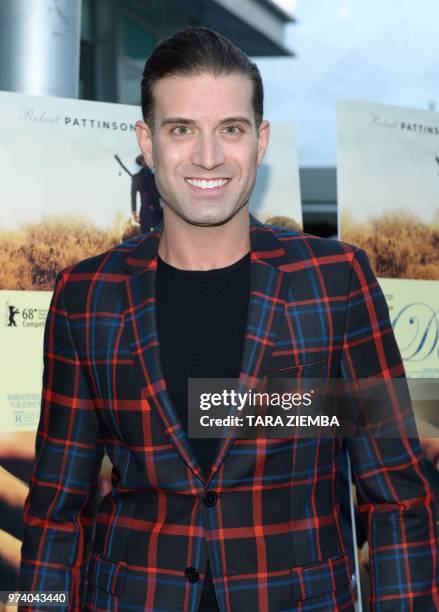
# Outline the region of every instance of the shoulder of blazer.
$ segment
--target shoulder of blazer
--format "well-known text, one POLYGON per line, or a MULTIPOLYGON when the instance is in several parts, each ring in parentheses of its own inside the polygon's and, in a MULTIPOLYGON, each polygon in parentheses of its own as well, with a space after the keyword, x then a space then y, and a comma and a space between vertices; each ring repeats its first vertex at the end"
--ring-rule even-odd
POLYGON ((94 256, 83 259, 76 263, 61 269, 56 280, 62 280, 63 301, 67 310, 70 314, 80 314, 89 309, 96 311, 102 306, 103 310, 115 312, 118 310, 119 292, 114 289, 128 278, 126 267, 126 260, 140 248, 140 251, 151 250, 151 246, 147 247, 144 243, 156 242, 156 237, 150 232, 146 234, 141 234, 94 256))
POLYGON ((285 271, 294 271, 294 264, 301 268, 316 265, 333 262, 334 263, 351 263, 356 254, 360 249, 356 246, 346 242, 331 238, 325 238, 307 233, 300 230, 295 230, 269 225, 265 225, 266 230, 271 231, 286 254, 286 261, 284 265, 278 266, 285 271))
POLYGON ((105 251, 96 255, 81 260, 73 264, 62 269, 60 273, 64 278, 65 284, 79 280, 79 279, 86 280, 87 276, 91 280, 97 277, 101 280, 106 278, 115 282, 123 280, 126 276, 124 269, 124 263, 127 258, 140 247, 139 246, 149 238, 150 234, 140 234, 105 251))

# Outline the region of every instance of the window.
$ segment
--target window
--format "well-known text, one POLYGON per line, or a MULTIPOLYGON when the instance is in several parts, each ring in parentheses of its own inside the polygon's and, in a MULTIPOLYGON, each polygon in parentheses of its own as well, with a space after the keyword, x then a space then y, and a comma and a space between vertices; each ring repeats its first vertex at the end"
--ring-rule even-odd
POLYGON ((155 46, 157 40, 150 34, 137 22, 128 17, 124 17, 122 21, 121 68, 121 83, 120 102, 130 104, 139 105, 141 100, 140 85, 145 61, 155 46))

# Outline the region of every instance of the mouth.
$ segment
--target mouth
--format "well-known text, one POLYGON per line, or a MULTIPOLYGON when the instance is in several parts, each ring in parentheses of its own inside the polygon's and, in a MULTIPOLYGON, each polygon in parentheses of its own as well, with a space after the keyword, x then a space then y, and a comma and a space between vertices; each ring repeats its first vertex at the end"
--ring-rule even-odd
POLYGON ((205 192, 212 192, 217 191, 225 187, 225 185, 232 179, 226 178, 208 179, 186 178, 185 181, 193 188, 205 192))

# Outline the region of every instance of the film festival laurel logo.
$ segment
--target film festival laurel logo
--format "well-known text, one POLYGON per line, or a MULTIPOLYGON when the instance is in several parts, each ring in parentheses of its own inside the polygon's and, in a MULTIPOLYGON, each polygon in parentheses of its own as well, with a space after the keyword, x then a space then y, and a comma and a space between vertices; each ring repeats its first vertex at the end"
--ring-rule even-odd
POLYGON ((20 310, 13 305, 9 304, 6 304, 6 308, 7 312, 6 317, 7 321, 6 325, 9 327, 17 327, 16 317, 19 313, 20 315, 20 310))
POLYGON ((6 301, 4 309, 4 326, 10 328, 37 328, 44 327, 48 311, 47 309, 41 309, 34 307, 28 307, 20 308, 18 304, 6 301))

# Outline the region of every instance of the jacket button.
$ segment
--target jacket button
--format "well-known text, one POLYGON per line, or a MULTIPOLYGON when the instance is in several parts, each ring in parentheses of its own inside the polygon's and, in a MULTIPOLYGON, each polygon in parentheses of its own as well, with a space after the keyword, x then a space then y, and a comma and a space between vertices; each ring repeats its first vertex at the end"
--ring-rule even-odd
POLYGON ((217 493, 213 490, 211 490, 206 492, 203 496, 203 501, 206 506, 211 507, 215 505, 217 501, 217 493))
POLYGON ((190 566, 185 569, 185 578, 188 582, 193 583, 197 582, 199 578, 199 573, 194 566, 190 566))

